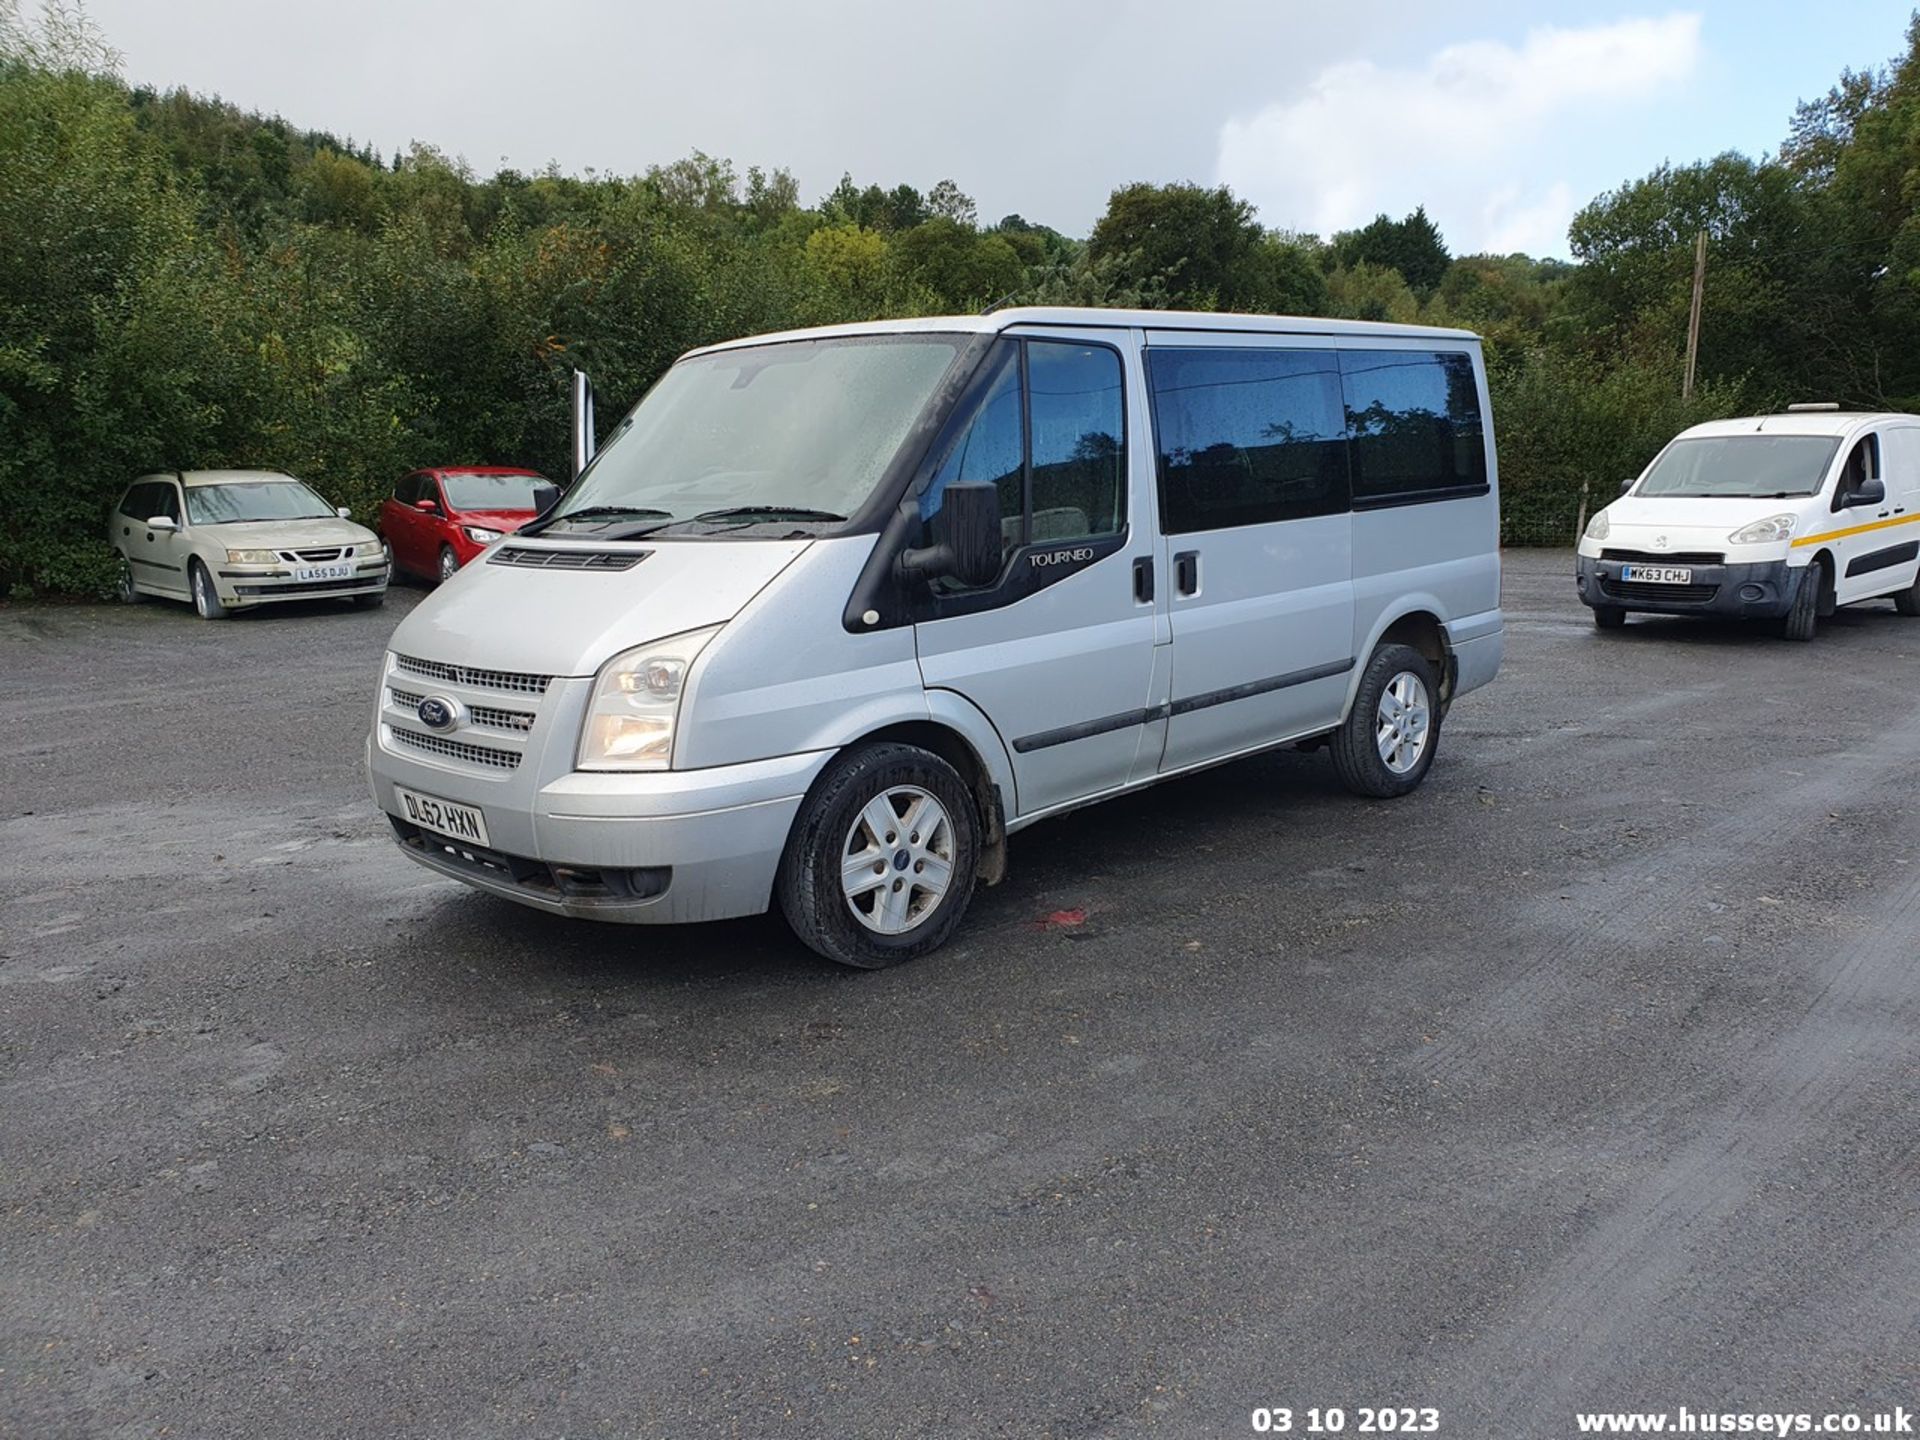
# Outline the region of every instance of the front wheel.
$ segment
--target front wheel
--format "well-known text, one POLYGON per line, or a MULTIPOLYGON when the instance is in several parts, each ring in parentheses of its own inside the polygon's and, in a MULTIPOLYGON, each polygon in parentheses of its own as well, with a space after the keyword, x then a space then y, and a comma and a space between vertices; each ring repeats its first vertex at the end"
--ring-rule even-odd
POLYGON ((775 885, 781 910, 798 938, 826 959, 857 968, 883 968, 917 958, 942 945, 959 923, 971 899, 977 870, 979 826, 973 794, 954 767, 933 753, 906 744, 884 743, 859 747, 833 762, 813 787, 796 818, 775 885))
POLYGON ((383 606, 386 598, 386 593, 384 589, 379 591, 359 594, 351 597, 351 602, 354 608, 364 610, 376 609, 383 606))
POLYGON ((203 563, 196 559, 190 563, 190 589, 195 610, 201 619, 210 621, 228 618, 231 612, 221 601, 211 576, 203 563))
POLYGON ((1334 734, 1330 748, 1339 778, 1353 793, 1372 798, 1389 798, 1407 794, 1421 783, 1432 763, 1439 733, 1438 680, 1431 662, 1421 653, 1403 644, 1380 645, 1367 663, 1348 718, 1334 734))
POLYGON ((115 594, 118 601, 125 604, 137 604, 143 600, 144 596, 137 586, 129 559, 123 555, 120 558, 115 588, 115 594))
POLYGON ((1817 561, 1804 568, 1790 608, 1780 627, 1782 638, 1794 641, 1810 641, 1816 633, 1821 592, 1824 587, 1824 571, 1817 561))
POLYGON ((460 563, 451 546, 443 546, 440 551, 438 565, 438 579, 442 584, 451 579, 460 567, 460 563))
POLYGON ((1627 613, 1624 608, 1615 606, 1595 606, 1592 611, 1593 621, 1598 630, 1616 630, 1624 627, 1627 619, 1627 613))

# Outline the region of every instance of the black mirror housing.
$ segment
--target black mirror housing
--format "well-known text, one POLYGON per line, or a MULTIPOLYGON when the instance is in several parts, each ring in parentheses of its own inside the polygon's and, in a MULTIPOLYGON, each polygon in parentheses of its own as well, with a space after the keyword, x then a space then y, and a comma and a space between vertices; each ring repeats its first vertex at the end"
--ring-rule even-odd
POLYGON ((998 490, 991 484, 958 482, 947 485, 941 496, 941 507, 931 521, 936 543, 924 549, 911 549, 902 554, 899 567, 903 576, 912 579, 952 578, 970 589, 992 584, 1000 574, 1003 553, 998 490))
POLYGON ((536 517, 543 517, 553 509, 561 497, 562 492, 559 486, 549 481, 542 480, 533 485, 532 492, 536 517))
POLYGON ((1844 503, 1847 508, 1862 507, 1884 503, 1886 496, 1885 484, 1880 479, 1870 478, 1859 483, 1848 495, 1844 503))
POLYGON ((1634 477, 1629 477, 1621 482, 1619 489, 1619 495, 1624 496, 1630 492, 1632 488, 1637 482, 1638 476, 1634 477))

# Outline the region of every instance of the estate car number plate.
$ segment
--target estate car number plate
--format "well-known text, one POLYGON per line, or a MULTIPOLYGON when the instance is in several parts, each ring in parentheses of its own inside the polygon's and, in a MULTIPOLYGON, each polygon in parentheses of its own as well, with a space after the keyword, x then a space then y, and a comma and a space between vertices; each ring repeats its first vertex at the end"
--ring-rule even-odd
POLYGON ((353 578, 354 568, 350 563, 314 566, 296 567, 293 572, 294 579, 298 582, 309 582, 353 578))
POLYGON ((485 846, 490 844, 482 813, 479 808, 423 795, 395 785, 395 793, 409 821, 449 838, 485 846))
POLYGON ((1634 564, 1621 566, 1620 579, 1624 582, 1633 582, 1663 584, 1692 584, 1692 570, 1686 567, 1654 566, 1634 564))

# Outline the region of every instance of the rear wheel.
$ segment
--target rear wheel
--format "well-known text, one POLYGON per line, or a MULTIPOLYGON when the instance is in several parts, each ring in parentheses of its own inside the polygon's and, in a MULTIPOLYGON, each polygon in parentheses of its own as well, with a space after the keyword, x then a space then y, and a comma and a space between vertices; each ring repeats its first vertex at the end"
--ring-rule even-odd
POLYGON ((115 596, 122 604, 139 604, 145 597, 137 587, 129 558, 121 555, 119 562, 115 588, 115 596))
POLYGON ((920 957, 941 945, 959 923, 971 899, 977 867, 979 827, 972 793, 958 772, 942 758, 918 747, 888 743, 860 747, 835 761, 814 785, 795 821, 775 886, 781 909, 799 939, 826 958, 856 968, 883 968, 920 957))
POLYGON ((1896 593, 1893 598, 1896 609, 1902 616, 1913 617, 1920 616, 1920 577, 1917 577, 1914 585, 1903 591, 1896 593))
POLYGON ((440 551, 438 563, 438 580, 443 583, 452 578, 460 567, 459 560, 450 546, 443 546, 440 551))
POLYGON ((1623 628, 1626 623, 1627 613, 1624 608, 1615 606, 1595 606, 1592 611, 1593 621, 1598 630, 1617 630, 1623 628))
POLYGON ((190 562, 190 586, 193 603, 197 614, 204 620, 218 620, 227 618, 232 613, 220 600, 211 575, 201 561, 195 559, 190 562))
POLYGON ((1365 668, 1351 711, 1339 730, 1334 733, 1330 747, 1337 773, 1351 791, 1372 798, 1390 798, 1408 793, 1421 783, 1433 761, 1439 731, 1438 680, 1431 662, 1421 653, 1403 644, 1386 644, 1376 650, 1365 668))
POLYGON ((1810 641, 1816 633, 1821 594, 1825 581, 1825 571, 1817 561, 1804 568, 1789 611, 1781 623, 1780 632, 1783 638, 1794 641, 1810 641))

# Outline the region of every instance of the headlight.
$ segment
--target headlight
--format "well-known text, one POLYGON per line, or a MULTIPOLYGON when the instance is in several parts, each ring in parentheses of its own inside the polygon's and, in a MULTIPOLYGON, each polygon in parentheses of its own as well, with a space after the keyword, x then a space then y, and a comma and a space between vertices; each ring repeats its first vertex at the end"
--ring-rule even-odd
POLYGON ((1607 539, 1610 533, 1610 522, 1606 510, 1603 508, 1592 517, 1585 532, 1585 538, 1598 542, 1607 539))
POLYGON ((463 528, 468 538, 478 544, 489 544, 502 538, 503 532, 483 527, 467 526, 463 528))
POLYGON ((232 564, 257 565, 275 565, 280 563, 280 556, 276 551, 269 549, 228 549, 226 553, 228 562, 232 564))
POLYGON ((615 657, 599 673, 582 735, 577 761, 580 770, 655 771, 670 768, 677 713, 686 676, 697 656, 721 627, 712 627, 641 646, 615 657))
POLYGON ((1730 534, 1727 541, 1733 544, 1760 544, 1788 540, 1794 532, 1796 524, 1796 515, 1789 513, 1782 513, 1752 523, 1730 534))

